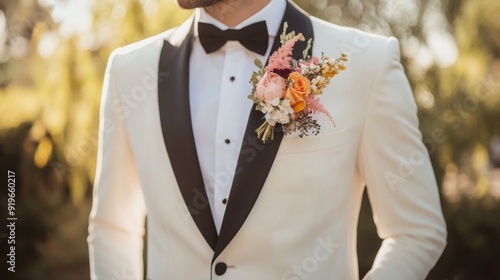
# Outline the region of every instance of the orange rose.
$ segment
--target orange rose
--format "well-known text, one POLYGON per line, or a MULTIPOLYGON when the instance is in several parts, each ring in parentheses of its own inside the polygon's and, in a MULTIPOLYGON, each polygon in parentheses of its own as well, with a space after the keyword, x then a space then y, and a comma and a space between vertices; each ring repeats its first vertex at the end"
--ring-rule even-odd
POLYGON ((287 89, 286 93, 286 97, 290 102, 290 104, 293 108, 295 113, 299 112, 303 110, 305 106, 305 99, 308 94, 310 94, 310 81, 299 73, 297 72, 292 72, 288 77, 288 81, 290 82, 290 86, 287 89))

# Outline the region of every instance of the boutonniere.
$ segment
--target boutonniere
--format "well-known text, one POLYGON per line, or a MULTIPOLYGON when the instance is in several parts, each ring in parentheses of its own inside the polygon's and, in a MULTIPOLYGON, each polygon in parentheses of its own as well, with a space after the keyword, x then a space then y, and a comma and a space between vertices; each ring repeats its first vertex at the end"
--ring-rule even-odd
POLYGON ((268 65, 264 67, 260 60, 256 59, 254 64, 260 69, 253 73, 250 81, 253 86, 252 93, 248 96, 256 105, 256 110, 263 112, 265 121, 256 131, 258 138, 265 142, 274 139, 274 128, 278 123, 282 126, 284 134, 289 134, 298 131, 300 137, 306 136, 310 133, 317 135, 320 130, 320 124, 310 115, 321 113, 327 116, 335 127, 334 119, 322 104, 318 98, 334 76, 346 69, 345 64, 348 60, 347 53, 336 59, 329 58, 326 54, 322 54, 321 58, 306 56, 311 46, 311 39, 308 40, 306 48, 303 52, 303 58, 298 61, 292 58, 292 50, 297 41, 306 41, 301 33, 297 34, 293 31, 286 34, 287 25, 285 22, 283 32, 280 37, 282 46, 270 56, 268 65))

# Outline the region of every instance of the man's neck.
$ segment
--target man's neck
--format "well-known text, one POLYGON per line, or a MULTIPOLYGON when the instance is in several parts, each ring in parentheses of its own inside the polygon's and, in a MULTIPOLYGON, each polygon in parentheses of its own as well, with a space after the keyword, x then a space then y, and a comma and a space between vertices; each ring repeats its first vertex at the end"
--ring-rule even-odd
POLYGON ((237 25, 243 21, 256 13, 266 6, 271 0, 222 0, 214 4, 204 8, 207 13, 229 27, 233 27, 237 25))

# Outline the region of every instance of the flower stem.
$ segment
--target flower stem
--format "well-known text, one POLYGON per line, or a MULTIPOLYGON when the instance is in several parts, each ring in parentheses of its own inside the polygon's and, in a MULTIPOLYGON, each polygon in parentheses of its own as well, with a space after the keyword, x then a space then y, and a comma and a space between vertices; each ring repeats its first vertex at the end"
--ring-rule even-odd
POLYGON ((265 144, 271 137, 271 141, 274 140, 274 126, 270 125, 266 120, 260 127, 255 130, 259 139, 261 139, 265 144))

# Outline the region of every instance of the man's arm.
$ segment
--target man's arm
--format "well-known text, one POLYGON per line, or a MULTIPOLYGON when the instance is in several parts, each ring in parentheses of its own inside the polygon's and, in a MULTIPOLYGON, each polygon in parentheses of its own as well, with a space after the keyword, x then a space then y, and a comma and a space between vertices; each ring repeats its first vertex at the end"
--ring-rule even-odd
POLYGON ((446 227, 442 214, 437 186, 427 150, 422 141, 421 134, 418 128, 417 110, 411 90, 400 61, 400 54, 397 40, 389 38, 386 48, 386 52, 375 82, 365 122, 359 157, 359 168, 366 182, 368 194, 373 209, 378 235, 384 240, 372 268, 364 279, 424 279, 439 258, 446 244, 446 227))
POLYGON ((88 240, 90 257, 91 279, 143 279, 143 244, 145 213, 145 204, 132 154, 129 146, 127 134, 123 116, 119 112, 121 102, 116 91, 113 70, 113 65, 117 55, 111 54, 105 74, 101 104, 98 154, 97 159, 97 166, 93 196, 93 205, 89 221, 89 235, 88 240))

